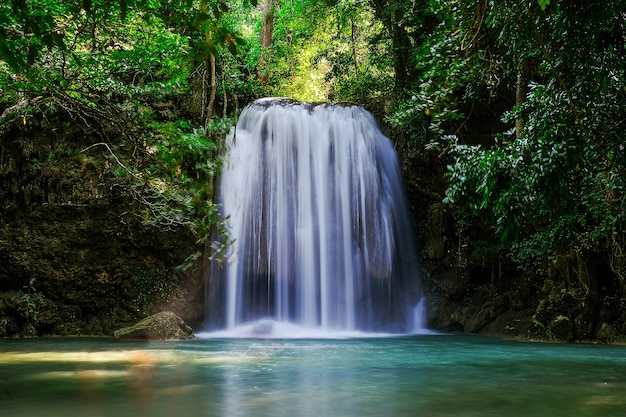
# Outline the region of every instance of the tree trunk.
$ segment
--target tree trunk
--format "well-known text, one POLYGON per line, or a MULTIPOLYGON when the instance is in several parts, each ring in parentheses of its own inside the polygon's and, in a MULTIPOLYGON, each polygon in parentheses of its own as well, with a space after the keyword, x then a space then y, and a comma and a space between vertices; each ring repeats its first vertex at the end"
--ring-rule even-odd
POLYGON ((265 0, 262 7, 262 14, 263 12, 261 31, 260 37, 261 55, 259 62, 259 81, 262 86, 266 86, 269 81, 269 75, 266 66, 266 57, 272 44, 274 16, 274 0, 265 0))
MULTIPOLYGON (((522 58, 518 66, 518 70, 516 90, 516 106, 519 107, 525 102, 528 91, 528 87, 531 76, 531 64, 529 58, 522 58)), ((524 123, 521 118, 517 118, 515 124, 516 137, 518 138, 522 135, 524 127, 524 123)))
POLYGON ((208 103, 207 108, 207 112, 206 117, 205 126, 208 126, 213 116, 215 103, 216 91, 217 87, 216 72, 216 60, 215 55, 211 54, 209 57, 210 65, 210 94, 208 103))
POLYGON ((222 77, 223 97, 223 110, 222 117, 226 118, 228 106, 228 100, 227 96, 226 83, 225 72, 226 71, 222 70, 222 77))
POLYGON ((357 78, 359 73, 358 60, 356 48, 356 33, 357 27, 356 23, 352 18, 351 21, 351 36, 352 56, 353 56, 355 72, 355 75, 357 78))
POLYGON ((376 17, 381 21, 388 31, 391 38, 394 62, 395 84, 395 94, 402 97, 402 95, 411 78, 410 58, 413 45, 409 36, 398 17, 403 7, 397 2, 385 0, 369 0, 372 6, 376 17))

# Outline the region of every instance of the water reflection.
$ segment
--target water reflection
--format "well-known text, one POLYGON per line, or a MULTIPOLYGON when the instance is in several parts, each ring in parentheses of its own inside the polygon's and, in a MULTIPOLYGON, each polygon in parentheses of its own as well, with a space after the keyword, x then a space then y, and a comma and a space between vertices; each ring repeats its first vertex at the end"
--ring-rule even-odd
POLYGON ((0 408, 2 416, 20 417, 44 415, 50 417, 198 416, 203 417, 346 416, 436 417, 469 416, 623 417, 626 404, 626 349, 622 347, 512 343, 494 339, 445 336, 423 336, 389 339, 307 340, 209 340, 180 343, 145 344, 89 340, 0 342, 0 408))

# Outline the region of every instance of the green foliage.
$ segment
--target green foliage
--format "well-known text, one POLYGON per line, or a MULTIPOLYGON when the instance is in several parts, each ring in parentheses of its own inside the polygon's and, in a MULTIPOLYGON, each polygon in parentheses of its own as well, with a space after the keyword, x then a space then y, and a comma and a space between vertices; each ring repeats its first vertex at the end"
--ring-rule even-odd
POLYGON ((225 227, 217 206, 213 203, 214 195, 214 182, 221 166, 219 155, 219 144, 232 124, 232 119, 213 119, 208 128, 193 128, 186 122, 180 120, 171 122, 152 122, 145 140, 149 150, 149 161, 144 168, 134 172, 125 167, 116 167, 115 172, 118 177, 126 182, 129 192, 141 205, 138 215, 144 223, 166 230, 182 227, 188 228, 201 243, 212 237, 213 228, 216 228, 226 235, 225 227))
POLYGON ((321 55, 328 60, 330 70, 326 77, 330 84, 330 96, 337 101, 354 101, 359 102, 389 94, 389 86, 393 85, 393 65, 391 45, 381 39, 384 29, 383 25, 375 19, 373 11, 369 7, 364 7, 363 2, 354 1, 350 2, 346 1, 337 6, 333 18, 333 25, 337 30, 330 43, 331 47, 321 55))
POLYGON ((452 151, 453 161, 450 166, 447 201, 457 203, 463 212, 492 226, 496 235, 511 245, 511 256, 522 268, 535 271, 538 266, 550 264, 561 244, 570 241, 574 250, 596 252, 609 259, 609 265, 618 276, 623 276, 625 271, 616 254, 623 251, 623 239, 616 238, 624 229, 625 213, 626 161, 623 155, 625 127, 623 116, 626 112, 624 83, 624 20, 616 18, 624 13, 615 4, 602 9, 586 4, 548 6, 549 2, 539 2, 540 9, 523 7, 514 2, 507 2, 501 6, 488 11, 487 19, 499 36, 494 47, 500 55, 499 59, 516 60, 530 58, 540 61, 525 102, 503 115, 503 122, 511 124, 517 119, 524 122, 524 130, 521 136, 511 131, 499 136, 492 146, 470 146, 456 143, 452 151), (526 45, 522 50, 516 49, 522 42, 526 45))
MULTIPOLYGON (((389 45, 381 41, 382 25, 374 18, 372 10, 366 2, 354 0, 337 1, 319 0, 294 1, 280 1, 280 7, 276 7, 272 46, 267 50, 263 50, 258 43, 252 44, 248 51, 247 65, 252 68, 261 63, 269 76, 269 82, 264 95, 284 96, 309 101, 356 101, 387 94, 389 87, 393 82, 392 62, 389 56, 391 49, 389 45)), ((260 21, 255 28, 255 37, 260 37, 260 21)))
MULTIPOLYGON (((224 51, 236 52, 244 41, 236 32, 240 25, 228 16, 231 11, 230 3, 225 1, 154 0, 129 0, 122 3, 110 0, 102 0, 59 2, 53 0, 45 2, 15 0, 0 6, 0 103, 8 106, 23 100, 39 97, 39 107, 53 106, 74 110, 78 104, 81 108, 80 115, 86 120, 99 117, 97 107, 115 108, 116 112, 133 113, 138 103, 154 97, 160 98, 187 92, 190 76, 201 61, 209 55, 218 56, 224 51), (71 107, 67 105, 67 101, 75 101, 71 107)), ((236 9, 240 15, 244 14, 243 10, 256 1, 245 1, 236 9)), ((119 114, 110 114, 111 119, 119 119, 119 114)))
POLYGON ((538 0, 538 4, 540 5, 542 11, 546 9, 549 4, 550 6, 550 0, 538 0))
POLYGON ((12 317, 5 315, 3 310, 3 315, 0 319, 0 337, 4 337, 13 333, 14 333, 14 329, 17 327, 12 317))
MULTIPOLYGON (((36 335, 35 327, 39 320, 39 313, 45 298, 34 286, 36 279, 32 278, 27 286, 26 285, 13 296, 11 300, 15 309, 24 322, 22 335, 32 336, 36 335)), ((3 327, 8 327, 11 323, 7 321, 3 323, 3 327)))
POLYGON ((447 1, 432 2, 428 9, 415 18, 422 26, 427 15, 438 22, 437 28, 426 37, 417 37, 412 52, 415 63, 412 72, 411 85, 405 94, 411 98, 400 101, 388 119, 391 125, 402 130, 418 150, 433 150, 439 153, 449 149, 457 140, 456 136, 466 117, 460 107, 471 97, 485 71, 482 51, 468 54, 471 43, 468 30, 472 17, 467 5, 460 5, 447 1))
MULTIPOLYGON (((112 173, 142 206, 139 212, 145 222, 162 228, 189 227, 199 240, 207 239, 212 228, 220 222, 218 212, 212 201, 214 178, 219 169, 219 142, 232 123, 232 119, 214 119, 208 127, 198 127, 184 115, 174 113, 172 103, 189 92, 189 82, 199 62, 209 55, 219 55, 227 49, 229 57, 223 59, 222 80, 226 81, 226 70, 241 79, 245 78, 232 55, 244 42, 235 32, 240 25, 230 16, 232 3, 224 1, 150 0, 130 0, 122 2, 102 0, 58 2, 54 0, 43 2, 16 0, 0 5, 0 45, 0 104, 6 109, 0 124, 19 123, 28 124, 33 113, 45 121, 62 113, 70 117, 88 133, 100 135, 104 141, 84 149, 81 158, 96 145, 113 164, 112 173)), ((241 83, 223 84, 224 96, 235 96, 247 85, 241 83)), ((256 1, 243 1, 236 9, 237 14, 246 15, 245 7, 256 5, 256 1)))
POLYGON ((5 62, 0 62, 0 102, 19 105, 5 113, 7 120, 23 116, 34 109, 51 115, 59 111, 64 111, 81 123, 87 129, 108 126, 107 130, 121 128, 126 116, 131 118, 138 102, 150 97, 184 92, 191 67, 186 64, 190 53, 189 38, 167 27, 163 19, 156 15, 156 5, 143 3, 124 10, 123 16, 115 12, 113 4, 90 2, 90 13, 81 8, 87 2, 66 3, 62 5, 54 3, 16 2, 19 13, 8 13, 7 18, 0 26, 4 34, 6 46, 11 51, 11 56, 1 55, 5 62), (29 36, 30 24, 38 21, 38 15, 50 25, 46 33, 52 31, 60 36, 61 42, 40 47, 36 35, 42 27, 29 36), (18 57, 25 51, 30 51, 28 59, 18 57))
MULTIPOLYGON (((234 51, 236 47, 236 36, 223 25, 223 17, 230 9, 229 2, 221 0, 208 1, 178 0, 125 0, 120 2, 113 0, 93 0, 47 1, 43 2, 19 0, 11 0, 0 5, 0 56, 15 72, 22 72, 37 62, 45 52, 57 50, 69 54, 76 51, 78 37, 89 40, 91 52, 98 48, 113 48, 129 46, 117 43, 115 37, 109 35, 118 28, 127 29, 130 23, 132 33, 132 20, 140 16, 150 24, 142 27, 149 28, 157 20, 182 29, 199 29, 203 34, 210 31, 211 35, 203 40, 204 52, 214 53, 219 43, 234 51), (98 42, 106 37, 104 44, 98 42)), ((250 0, 243 3, 255 6, 257 0, 250 0)), ((155 54, 156 59, 164 57, 155 54)))
POLYGON ((166 170, 166 174, 173 178, 177 178, 182 184, 199 179, 201 175, 212 174, 214 165, 212 154, 216 147, 215 143, 211 142, 203 128, 192 128, 186 121, 176 120, 177 121, 162 123, 156 122, 151 125, 156 134, 153 145, 159 152, 166 170))
MULTIPOLYGON (((325 99, 325 93, 329 90, 325 84, 325 75, 328 70, 327 63, 320 55, 327 49, 331 39, 328 29, 330 22, 329 10, 321 1, 315 0, 298 1, 294 0, 282 1, 279 7, 275 7, 274 34, 270 50, 262 50, 259 44, 251 50, 249 56, 250 64, 255 65, 261 61, 269 76, 269 88, 268 95, 282 95, 301 100, 317 101, 325 99), (292 45, 299 45, 295 49, 292 45)), ((261 26, 260 21, 256 28, 256 37, 260 37, 261 26)))

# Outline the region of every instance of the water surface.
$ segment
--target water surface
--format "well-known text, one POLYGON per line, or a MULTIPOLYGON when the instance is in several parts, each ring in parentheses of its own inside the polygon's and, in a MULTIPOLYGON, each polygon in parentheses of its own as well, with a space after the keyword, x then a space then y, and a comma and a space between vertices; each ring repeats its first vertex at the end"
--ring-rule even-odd
POLYGON ((524 343, 472 336, 424 335, 398 338, 324 339, 217 339, 182 342, 134 342, 105 339, 56 339, 0 340, 0 408, 2 416, 82 416, 181 416, 268 416, 370 416, 479 417, 486 416, 529 417, 626 416, 626 348, 619 346, 524 343))

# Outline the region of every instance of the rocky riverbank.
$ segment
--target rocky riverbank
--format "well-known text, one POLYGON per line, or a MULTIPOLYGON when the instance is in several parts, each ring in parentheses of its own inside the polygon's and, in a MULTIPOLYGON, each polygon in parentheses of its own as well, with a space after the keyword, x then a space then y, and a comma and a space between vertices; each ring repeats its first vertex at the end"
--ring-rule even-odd
POLYGON ((427 301, 428 325, 432 328, 445 331, 475 333, 529 340, 542 340, 564 342, 603 342, 622 343, 626 341, 626 302, 614 284, 617 280, 610 271, 604 260, 595 258, 581 259, 566 253, 555 258, 555 263, 533 275, 520 272, 504 251, 489 251, 481 248, 497 244, 496 238, 480 228, 468 229, 459 224, 455 206, 441 203, 445 196, 445 177, 446 161, 434 155, 413 157, 404 153, 404 167, 408 193, 412 206, 422 271, 422 279, 427 301))

